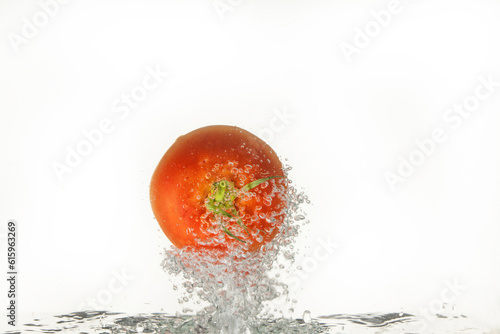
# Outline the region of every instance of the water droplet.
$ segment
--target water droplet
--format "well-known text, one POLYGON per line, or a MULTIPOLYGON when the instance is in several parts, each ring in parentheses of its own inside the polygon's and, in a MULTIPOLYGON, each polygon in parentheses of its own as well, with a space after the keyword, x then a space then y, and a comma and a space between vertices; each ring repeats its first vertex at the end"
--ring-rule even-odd
POLYGON ((312 320, 311 316, 311 312, 308 310, 306 310, 303 314, 303 319, 304 323, 309 324, 310 324, 312 320))

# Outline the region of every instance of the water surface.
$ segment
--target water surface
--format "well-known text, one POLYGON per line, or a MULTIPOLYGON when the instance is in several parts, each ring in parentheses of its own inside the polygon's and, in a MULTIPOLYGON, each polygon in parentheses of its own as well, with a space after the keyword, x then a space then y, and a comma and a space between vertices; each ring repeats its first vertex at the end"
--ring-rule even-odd
MULTIPOLYGON (((346 314, 337 314, 312 318, 306 311, 303 319, 288 319, 284 318, 272 319, 260 319, 257 326, 244 332, 246 334, 262 333, 307 334, 317 333, 350 334, 365 333, 369 334, 382 333, 395 333, 418 334, 433 333, 452 334, 486 334, 493 333, 486 328, 478 326, 473 320, 464 315, 448 317, 439 315, 429 319, 424 319, 407 313, 367 314, 350 315, 346 314)), ((8 330, 3 333, 79 333, 114 334, 137 333, 167 334, 194 333, 211 333, 206 329, 197 326, 193 315, 180 315, 176 316, 162 313, 138 314, 117 313, 101 311, 89 311, 65 314, 37 316, 27 323, 20 325, 14 330, 8 330)))

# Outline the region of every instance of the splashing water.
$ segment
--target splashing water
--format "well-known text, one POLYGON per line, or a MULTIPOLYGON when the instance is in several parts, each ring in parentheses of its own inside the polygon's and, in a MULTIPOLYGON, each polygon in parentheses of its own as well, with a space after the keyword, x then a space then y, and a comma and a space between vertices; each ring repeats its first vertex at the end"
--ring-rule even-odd
MULTIPOLYGON (((421 334, 437 333, 442 334, 498 334, 500 331, 491 329, 464 315, 454 316, 435 316, 431 318, 424 318, 404 313, 390 313, 386 314, 359 314, 355 315, 343 314, 338 314, 326 316, 315 319, 310 318, 293 320, 284 318, 274 319, 260 319, 255 322, 254 333, 302 334, 307 333, 356 334, 408 333, 421 334)), ((98 311, 87 311, 58 315, 30 315, 31 320, 15 329, 6 331, 5 334, 16 334, 28 332, 36 334, 58 333, 121 334, 140 333, 163 334, 199 333, 207 333, 208 329, 203 329, 198 323, 198 317, 190 315, 180 315, 176 316, 158 313, 150 314, 132 314, 98 311)))
MULTIPOLYGON (((268 305, 280 299, 284 299, 285 303, 291 304, 288 286, 284 283, 279 281, 275 272, 291 265, 295 258, 294 245, 299 229, 297 222, 305 219, 305 214, 302 209, 302 204, 310 202, 304 193, 300 193, 290 184, 284 193, 283 188, 275 187, 274 192, 281 191, 286 200, 287 204, 282 213, 285 217, 275 238, 256 252, 247 252, 242 248, 234 248, 230 254, 219 254, 213 250, 204 250, 187 248, 181 249, 172 248, 165 252, 165 258, 161 265, 168 274, 182 277, 183 281, 181 284, 184 291, 179 299, 179 304, 197 303, 206 305, 190 319, 193 333, 262 333, 259 329, 264 322, 287 322, 284 311, 276 309, 280 318, 272 321, 274 315, 268 305)), ((300 333, 308 333, 317 326, 313 321, 304 322, 300 333)), ((193 312, 193 310, 185 307, 183 313, 193 312)), ((174 289, 179 288, 175 284, 174 289)))

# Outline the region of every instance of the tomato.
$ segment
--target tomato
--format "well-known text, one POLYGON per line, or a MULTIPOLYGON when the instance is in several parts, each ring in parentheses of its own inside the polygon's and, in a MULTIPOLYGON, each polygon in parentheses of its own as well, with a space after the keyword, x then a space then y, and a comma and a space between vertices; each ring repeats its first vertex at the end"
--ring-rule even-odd
POLYGON ((200 128, 179 137, 163 156, 153 174, 150 186, 150 200, 155 217, 167 237, 178 248, 188 247, 214 249, 225 251, 238 247, 250 252, 255 251, 275 237, 285 217, 287 180, 284 174, 283 166, 274 150, 261 139, 249 132, 235 126, 216 125, 200 128))

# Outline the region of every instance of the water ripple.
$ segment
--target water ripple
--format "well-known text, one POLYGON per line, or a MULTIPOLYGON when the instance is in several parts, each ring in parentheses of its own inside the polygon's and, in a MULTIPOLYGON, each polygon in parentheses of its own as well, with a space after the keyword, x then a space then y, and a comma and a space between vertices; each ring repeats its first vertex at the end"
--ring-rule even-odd
MULTIPOLYGON (((449 317, 437 314, 431 321, 406 313, 368 313, 351 315, 347 314, 334 314, 315 318, 311 320, 278 318, 279 319, 260 319, 259 323, 251 331, 247 330, 246 334, 260 333, 295 334, 314 334, 318 333, 349 334, 367 333, 371 334, 382 333, 398 333, 411 334, 440 333, 487 334, 491 332, 485 328, 481 328, 469 318, 463 315, 449 317)), ((76 312, 59 315, 49 315, 42 317, 37 317, 13 330, 4 332, 5 334, 34 333, 48 334, 52 333, 125 334, 140 333, 163 334, 198 333, 210 333, 210 331, 198 326, 193 315, 183 315, 177 316, 161 313, 139 314, 131 314, 101 311, 89 311, 85 312, 76 312)))

